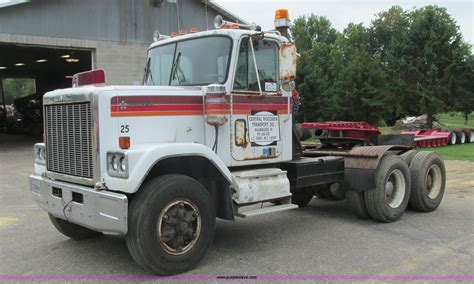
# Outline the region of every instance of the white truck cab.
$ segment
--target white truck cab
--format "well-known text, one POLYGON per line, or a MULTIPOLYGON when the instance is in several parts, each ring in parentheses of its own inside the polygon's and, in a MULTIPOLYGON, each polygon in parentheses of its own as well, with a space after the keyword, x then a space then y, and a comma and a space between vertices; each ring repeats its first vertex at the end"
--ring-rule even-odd
MULTIPOLYGON (((308 204, 320 185, 343 184, 345 177, 344 158, 340 156, 301 157, 301 146, 293 128, 291 93, 293 89, 296 71, 296 48, 285 36, 289 23, 287 10, 279 10, 275 21, 278 30, 264 32, 216 18, 217 29, 172 37, 159 35, 149 49, 142 86, 107 86, 103 84, 86 85, 82 82, 104 73, 95 71, 75 76, 75 87, 48 92, 44 97, 44 123, 45 143, 35 144, 35 168, 30 180, 33 199, 47 212, 53 224, 60 232, 74 239, 85 239, 106 233, 125 235, 128 248, 134 260, 146 269, 159 274, 174 274, 184 272, 196 266, 210 248, 214 234, 216 217, 229 220, 292 209, 308 204)), ((408 201, 407 192, 409 185, 404 179, 403 195, 400 203, 401 213, 390 213, 393 220, 399 217, 408 201)), ((380 157, 393 148, 385 147, 377 152, 380 157)), ((367 183, 371 182, 376 174, 368 174, 367 183)), ((361 169, 354 163, 353 172, 361 169)))

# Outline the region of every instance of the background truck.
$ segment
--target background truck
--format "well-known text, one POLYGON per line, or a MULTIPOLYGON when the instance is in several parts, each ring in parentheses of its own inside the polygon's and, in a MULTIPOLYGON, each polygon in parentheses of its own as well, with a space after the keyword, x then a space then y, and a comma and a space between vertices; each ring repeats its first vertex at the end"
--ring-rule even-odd
POLYGON ((156 34, 157 41, 150 46, 142 86, 105 86, 105 73, 101 70, 77 74, 73 79, 74 88, 56 90, 46 94, 43 101, 45 143, 35 144, 35 170, 30 179, 32 196, 39 205, 47 211, 54 226, 63 234, 77 240, 99 236, 103 233, 125 235, 127 246, 133 259, 145 269, 158 274, 175 274, 187 271, 196 266, 208 251, 213 241, 216 217, 228 220, 278 212, 304 206, 316 195, 329 191, 345 198, 358 216, 388 222, 398 220, 409 204, 418 211, 432 211, 438 207, 444 194, 446 177, 444 163, 438 155, 428 152, 415 152, 402 145, 383 145, 303 151, 293 123, 291 93, 294 88, 297 55, 295 47, 288 39, 289 16, 287 10, 277 10, 274 31, 262 31, 256 26, 245 26, 215 18, 216 30, 190 33, 172 37, 156 34))

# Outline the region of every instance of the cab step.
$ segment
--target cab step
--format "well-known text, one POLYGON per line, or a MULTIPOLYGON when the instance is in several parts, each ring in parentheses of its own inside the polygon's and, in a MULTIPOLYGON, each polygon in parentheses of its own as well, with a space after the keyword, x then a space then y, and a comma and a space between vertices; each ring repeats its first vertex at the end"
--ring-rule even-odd
POLYGON ((246 218, 261 215, 279 212, 298 208, 298 206, 294 204, 283 204, 279 205, 274 205, 266 207, 254 209, 242 212, 238 212, 236 215, 239 217, 246 218))

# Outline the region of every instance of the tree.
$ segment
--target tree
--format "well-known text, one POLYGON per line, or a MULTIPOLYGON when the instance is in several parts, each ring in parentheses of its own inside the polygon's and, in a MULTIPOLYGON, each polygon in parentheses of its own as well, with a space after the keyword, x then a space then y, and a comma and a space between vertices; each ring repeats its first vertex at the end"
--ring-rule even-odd
POLYGON ((333 76, 330 70, 330 54, 332 46, 336 39, 338 32, 332 27, 330 22, 327 18, 314 15, 307 17, 301 17, 295 20, 292 30, 292 34, 300 56, 298 60, 297 79, 297 88, 301 95, 302 101, 301 113, 304 120, 308 120, 312 121, 328 119, 331 115, 329 109, 330 105, 328 92, 333 83, 333 76))
POLYGON ((305 120, 365 120, 376 122, 381 118, 389 125, 393 125, 397 119, 407 115, 428 114, 428 126, 431 126, 434 115, 444 111, 462 111, 466 117, 473 109, 473 69, 472 50, 463 41, 457 25, 444 8, 432 6, 406 11, 396 5, 388 10, 379 13, 369 28, 351 23, 342 34, 337 32, 326 18, 314 15, 298 18, 292 30, 295 42, 301 55, 298 60, 297 87, 302 97, 302 113, 305 120))
POLYGON ((450 101, 449 83, 454 73, 449 71, 456 63, 456 56, 462 46, 462 40, 459 29, 455 22, 447 12, 445 8, 441 8, 436 6, 428 6, 412 11, 410 14, 411 23, 408 35, 410 44, 406 49, 407 53, 406 57, 409 63, 407 70, 410 78, 407 82, 411 89, 411 93, 417 101, 417 106, 421 112, 426 113, 428 117, 427 126, 431 128, 434 115, 438 113, 449 109, 446 102, 450 101))
POLYGON ((409 40, 410 20, 410 14, 398 6, 394 6, 387 10, 378 14, 376 19, 371 22, 370 33, 370 39, 371 50, 374 55, 380 57, 380 63, 385 75, 386 83, 383 95, 380 99, 380 103, 386 106, 382 111, 381 116, 387 125, 393 125, 399 119, 409 114, 414 115, 420 115, 419 111, 416 106, 417 104, 416 98, 411 94, 411 89, 409 84, 410 78, 409 69, 410 71, 410 63, 409 54, 407 48, 411 44, 409 40))
POLYGON ((333 100, 332 109, 337 118, 347 120, 363 120, 376 124, 381 117, 380 114, 384 107, 380 102, 381 98, 385 89, 385 74, 381 68, 380 57, 370 53, 371 49, 369 43, 370 31, 361 24, 358 25, 350 24, 338 39, 334 45, 332 53, 332 65, 333 71, 337 76, 332 90, 333 94, 333 100))
POLYGON ((465 43, 464 43, 462 48, 458 52, 454 63, 449 70, 450 74, 449 86, 449 90, 452 95, 449 98, 448 104, 451 111, 460 112, 464 115, 464 124, 467 125, 470 113, 474 111, 474 56, 471 51, 471 46, 465 43))

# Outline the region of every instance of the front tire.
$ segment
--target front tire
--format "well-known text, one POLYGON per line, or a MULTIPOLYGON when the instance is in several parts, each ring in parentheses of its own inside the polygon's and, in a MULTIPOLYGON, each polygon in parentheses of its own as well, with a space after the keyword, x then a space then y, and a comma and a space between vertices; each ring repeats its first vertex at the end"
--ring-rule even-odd
POLYGON ((48 213, 50 220, 53 225, 59 232, 68 237, 75 240, 82 240, 99 237, 99 236, 104 235, 100 232, 94 231, 76 224, 74 224, 62 219, 54 217, 54 216, 48 213))
POLYGON ((411 186, 409 169, 405 161, 398 156, 390 155, 382 158, 378 166, 375 176, 375 181, 376 187, 365 191, 364 194, 364 198, 369 215, 374 219, 383 222, 392 222, 398 220, 403 214, 408 205, 410 194, 410 190, 411 186))
POLYGON ((139 265, 155 274, 170 275, 182 273, 193 269, 204 257, 210 249, 214 237, 215 227, 215 210, 213 201, 207 190, 197 181, 187 176, 174 174, 161 176, 153 179, 146 183, 131 201, 129 219, 129 227, 126 239, 127 246, 133 258, 139 265))

